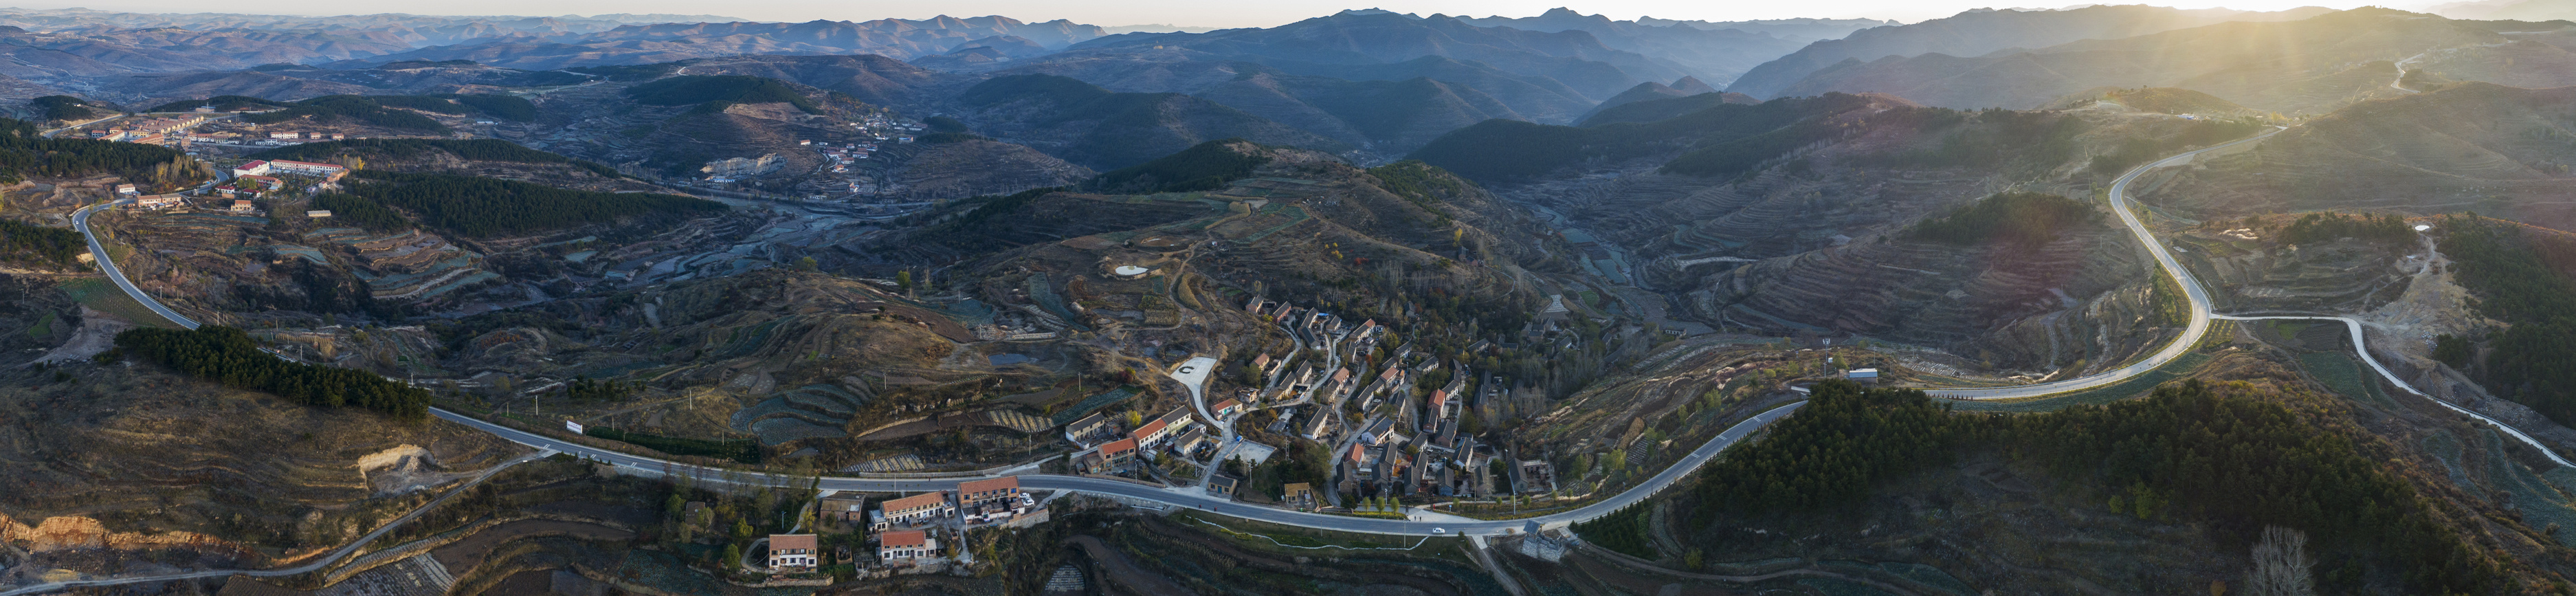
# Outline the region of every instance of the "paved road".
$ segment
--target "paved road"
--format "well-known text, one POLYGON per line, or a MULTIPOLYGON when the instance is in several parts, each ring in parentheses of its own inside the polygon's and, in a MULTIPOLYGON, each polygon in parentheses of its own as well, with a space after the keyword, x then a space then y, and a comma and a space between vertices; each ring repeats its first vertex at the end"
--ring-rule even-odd
POLYGON ((118 200, 82 208, 76 211, 72 218, 73 228, 85 236, 95 262, 111 281, 131 297, 172 322, 190 329, 200 327, 197 322, 169 308, 138 288, 119 270, 89 226, 88 219, 99 209, 131 203, 130 198, 118 200))
MULTIPOLYGON (((1115 480, 1077 476, 1020 474, 1024 488, 1075 491, 1140 500, 1283 524, 1342 531, 1408 535, 1449 533, 1500 534, 1534 520, 1549 528, 1595 518, 1643 500, 1667 488, 1730 445, 1805 404, 1800 402, 1752 416, 1726 430, 1648 481, 1612 497, 1572 511, 1511 521, 1471 521, 1454 518, 1436 522, 1336 516, 1241 504, 1209 496, 1195 487, 1163 488, 1115 480)), ((2171 157, 2134 169, 2115 181, 2109 197, 2122 219, 2155 255, 2160 266, 2184 286, 2192 304, 2192 320, 2182 337, 2150 359, 2120 369, 2070 381, 2011 388, 1936 391, 1947 398, 1994 399, 2060 392, 2115 383, 2152 369, 2181 354, 2206 330, 2210 316, 2205 293, 2133 214, 2125 199, 2126 185, 2148 170, 2181 162, 2196 154, 2264 138, 2259 136, 2171 157)), ((712 481, 779 486, 795 486, 806 479, 793 476, 732 472, 633 455, 553 439, 434 408, 430 413, 448 421, 474 427, 524 445, 558 451, 651 474, 669 470, 712 481)), ((964 478, 910 479, 823 477, 822 489, 877 492, 952 490, 964 478)), ((167 308, 124 278, 86 224, 87 215, 101 206, 94 206, 75 213, 75 227, 89 239, 90 247, 101 267, 118 286, 141 303, 189 328, 198 324, 167 308)), ((1327 341, 1328 361, 1338 361, 1337 346, 1327 341)))
POLYGON ((2399 378, 2377 360, 2367 347, 2365 334, 2361 322, 2354 318, 2337 316, 2241 316, 2215 315, 2216 319, 2238 321, 2261 320, 2325 320, 2338 321, 2346 325, 2352 337, 2355 349, 2364 362, 2391 384, 2449 409, 2478 419, 2493 425, 2506 434, 2533 447, 2559 465, 2569 467, 2576 467, 2554 450, 2528 435, 2500 421, 2431 396, 2418 390, 2399 378))
MULTIPOLYGON (((1242 503, 1207 495, 1198 487, 1165 488, 1126 481, 1092 477, 1043 474, 1018 474, 1024 489, 1072 491, 1152 502, 1267 522, 1338 531, 1404 535, 1498 535, 1534 520, 1549 528, 1592 519, 1646 499, 1668 487, 1727 448, 1766 425, 1799 409, 1806 402, 1797 402, 1758 414, 1734 425, 1648 481, 1612 497, 1572 511, 1524 519, 1495 521, 1474 520, 1420 521, 1357 517, 1301 512, 1242 503)), ((513 429, 444 410, 432 410, 434 416, 491 433, 511 441, 551 451, 558 451, 640 472, 684 474, 706 482, 775 486, 802 485, 809 477, 731 471, 690 465, 601 449, 513 429)), ((909 479, 828 477, 821 478, 822 490, 874 492, 913 492, 954 489, 959 482, 976 478, 909 479)))
POLYGON ((1929 390, 1936 397, 1970 400, 1988 400, 2030 397, 2095 388, 2119 383, 2162 366, 2187 352, 2208 329, 2211 318, 2211 306, 2204 288, 2187 269, 2181 266, 2162 242, 2155 237, 2137 216, 2126 195, 2128 186, 2143 174, 2158 168, 2185 163, 2198 154, 2261 140, 2281 130, 2277 129, 2256 136, 2176 155, 2134 168, 2115 180, 2107 194, 2113 211, 2151 253, 2160 269, 2175 280, 2184 291, 2189 303, 2189 321, 2180 334, 2160 351, 2127 366, 2074 379, 2030 385, 1990 388, 1929 390))

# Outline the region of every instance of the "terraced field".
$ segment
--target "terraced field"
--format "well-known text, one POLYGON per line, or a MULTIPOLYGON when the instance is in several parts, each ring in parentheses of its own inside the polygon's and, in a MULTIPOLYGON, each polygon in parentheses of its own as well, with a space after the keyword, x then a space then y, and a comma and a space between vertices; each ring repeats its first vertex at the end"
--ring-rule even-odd
POLYGON ((736 432, 756 434, 763 445, 773 446, 804 439, 848 437, 848 432, 844 428, 858 408, 869 402, 869 398, 830 384, 814 384, 775 394, 751 406, 735 412, 731 418, 731 428, 736 432))

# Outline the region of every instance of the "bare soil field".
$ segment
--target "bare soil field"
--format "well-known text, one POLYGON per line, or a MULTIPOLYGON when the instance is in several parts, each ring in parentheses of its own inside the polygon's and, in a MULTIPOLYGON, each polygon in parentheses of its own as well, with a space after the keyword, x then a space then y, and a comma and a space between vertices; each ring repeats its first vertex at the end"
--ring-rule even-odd
POLYGON ((622 540, 632 538, 634 534, 628 531, 590 523, 537 519, 528 519, 508 522, 483 530, 463 539, 432 550, 432 556, 453 573, 461 573, 472 569, 481 564, 492 549, 514 540, 538 536, 565 536, 593 540, 622 540))

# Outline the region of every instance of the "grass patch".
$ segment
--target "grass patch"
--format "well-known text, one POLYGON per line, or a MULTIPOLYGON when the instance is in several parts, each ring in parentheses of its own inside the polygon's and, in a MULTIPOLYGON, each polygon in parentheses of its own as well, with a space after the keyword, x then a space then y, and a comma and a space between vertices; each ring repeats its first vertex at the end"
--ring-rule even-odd
POLYGON ((2390 408, 2397 407, 2397 402, 2380 390, 2377 384, 2354 358, 2338 352, 2312 352, 2299 355, 2302 365, 2310 375, 2331 390, 2356 400, 2390 408))
POLYGON ((626 431, 600 426, 587 426, 582 433, 589 436, 628 443, 676 455, 690 455, 723 458, 747 464, 760 464, 761 451, 754 440, 713 440, 672 437, 626 431))
POLYGON ((93 310, 105 313, 137 325, 173 329, 182 327, 144 306, 105 278, 79 278, 63 281, 57 287, 73 300, 93 310))
POLYGON ((1296 556, 1356 556, 1385 557, 1384 562, 1418 565, 1431 560, 1475 568, 1481 564, 1471 555, 1467 538, 1455 536, 1438 537, 1400 536, 1319 530, 1237 518, 1196 510, 1184 510, 1172 514, 1169 521, 1224 537, 1233 543, 1252 550, 1296 556))
POLYGON ((2486 459, 2492 464, 2488 476, 2495 488, 2511 494, 2526 525, 2542 529, 2562 545, 2576 545, 2576 526, 2576 508, 2566 493, 2522 464, 2507 456, 2505 443, 2491 427, 2481 433, 2489 455, 2486 459))

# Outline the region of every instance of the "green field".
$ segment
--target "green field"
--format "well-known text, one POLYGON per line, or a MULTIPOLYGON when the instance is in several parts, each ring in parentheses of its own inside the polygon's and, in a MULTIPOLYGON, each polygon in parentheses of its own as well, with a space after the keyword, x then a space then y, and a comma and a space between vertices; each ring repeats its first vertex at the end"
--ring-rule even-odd
POLYGON ((2396 406, 2396 402, 2381 390, 2372 372, 2365 370, 2357 360, 2340 352, 2311 352, 2300 355, 2300 361, 2310 375, 2333 391, 2356 400, 2392 408, 2396 406))
POLYGON ((93 310, 109 314, 137 325, 175 329, 180 326, 159 315, 127 295, 106 278, 80 278, 63 281, 57 287, 73 300, 93 310))

